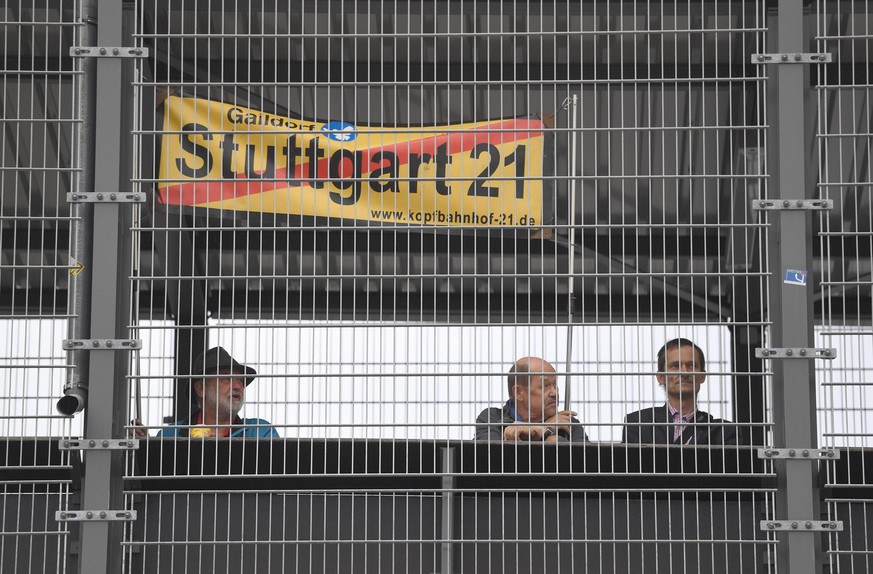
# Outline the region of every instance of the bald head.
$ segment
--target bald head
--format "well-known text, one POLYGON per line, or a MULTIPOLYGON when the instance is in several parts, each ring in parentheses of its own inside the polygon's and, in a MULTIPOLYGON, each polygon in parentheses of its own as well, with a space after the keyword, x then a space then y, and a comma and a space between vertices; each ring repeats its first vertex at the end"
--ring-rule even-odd
POLYGON ((556 414, 558 397, 556 372, 553 366, 543 359, 535 357, 525 357, 515 362, 508 376, 509 394, 515 406, 516 412, 524 422, 543 422, 556 414))
POLYGON ((554 373, 555 369, 552 365, 543 359, 536 357, 525 357, 516 361, 509 372, 508 379, 508 389, 510 397, 514 396, 514 388, 516 385, 529 386, 531 374, 554 373))

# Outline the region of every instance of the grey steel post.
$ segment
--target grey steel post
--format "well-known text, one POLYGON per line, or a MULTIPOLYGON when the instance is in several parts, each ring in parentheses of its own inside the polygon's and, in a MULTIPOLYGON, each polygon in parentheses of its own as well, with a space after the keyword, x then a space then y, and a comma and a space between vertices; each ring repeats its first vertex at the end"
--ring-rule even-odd
MULTIPOLYGON (((130 223, 130 205, 113 202, 94 204, 93 238, 89 256, 92 282, 90 328, 90 339, 111 339, 128 338, 129 285, 131 232, 130 223)), ((114 192, 130 190, 130 154, 131 110, 124 111, 133 102, 132 61, 118 58, 97 58, 93 67, 85 66, 96 75, 96 117, 92 117, 94 136, 94 163, 82 166, 82 170, 93 170, 93 188, 82 192, 114 192)), ((129 357, 127 351, 91 350, 88 375, 89 395, 85 410, 84 438, 103 439, 121 436, 126 419, 126 376, 129 357)), ((82 510, 123 509, 123 451, 111 449, 88 450, 84 456, 85 471, 82 483, 82 510)), ((79 571, 91 574, 116 573, 122 569, 121 527, 107 521, 86 521, 81 523, 81 537, 79 571)), ((97 46, 124 46, 131 44, 130 34, 125 34, 123 2, 85 0, 84 14, 97 14, 97 46)))
POLYGON ((454 467, 454 458, 456 449, 452 447, 441 448, 443 478, 442 479, 442 500, 441 511, 442 515, 441 544, 441 574, 452 574, 453 570, 454 506, 454 494, 453 490, 455 486, 454 467))
MULTIPOLYGON (((769 143, 771 174, 770 197, 777 199, 805 199, 814 197, 814 184, 807 171, 806 159, 812 136, 812 122, 808 115, 810 95, 810 65, 776 63, 765 68, 770 77, 767 107, 771 127, 769 143)), ((771 290, 772 347, 813 348, 813 297, 811 280, 804 286, 784 283, 785 269, 812 270, 812 214, 808 210, 778 212, 767 217, 771 224, 769 249, 773 268, 771 290)), ((816 448, 815 395, 814 360, 772 360, 773 387, 774 447, 816 448)), ((820 514, 816 464, 807 460, 787 460, 777 465, 776 519, 818 520, 820 514)), ((779 571, 792 574, 821 572, 822 555, 821 534, 813 532, 790 532, 779 535, 777 547, 779 571)), ((775 30, 776 53, 801 53, 809 51, 809 37, 806 17, 807 3, 794 0, 778 0, 778 17, 769 16, 771 40, 775 30)))

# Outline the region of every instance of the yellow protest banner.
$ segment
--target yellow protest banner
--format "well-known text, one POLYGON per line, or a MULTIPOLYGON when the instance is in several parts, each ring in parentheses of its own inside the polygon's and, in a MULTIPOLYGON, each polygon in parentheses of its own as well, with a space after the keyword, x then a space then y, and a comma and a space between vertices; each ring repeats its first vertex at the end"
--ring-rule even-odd
POLYGON ((165 101, 158 173, 158 200, 169 205, 349 219, 407 225, 466 226, 534 226, 542 224, 544 125, 538 118, 520 118, 431 127, 385 127, 357 126, 343 122, 316 122, 275 115, 237 105, 197 98, 172 96, 165 101))

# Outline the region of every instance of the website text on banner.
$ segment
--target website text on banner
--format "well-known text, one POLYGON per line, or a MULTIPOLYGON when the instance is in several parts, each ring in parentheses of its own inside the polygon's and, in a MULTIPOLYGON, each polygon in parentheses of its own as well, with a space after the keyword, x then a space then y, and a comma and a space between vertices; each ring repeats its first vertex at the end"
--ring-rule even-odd
POLYGON ((342 122, 313 122, 280 116, 217 101, 173 96, 164 101, 158 192, 162 204, 307 216, 314 216, 417 225, 534 226, 542 223, 544 123, 538 118, 522 118, 443 126, 403 128, 362 127, 342 122))

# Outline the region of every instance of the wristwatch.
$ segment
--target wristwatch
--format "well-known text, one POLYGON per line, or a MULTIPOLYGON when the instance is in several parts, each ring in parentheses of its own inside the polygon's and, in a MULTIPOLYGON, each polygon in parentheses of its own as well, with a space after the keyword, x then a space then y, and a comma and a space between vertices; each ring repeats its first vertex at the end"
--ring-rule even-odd
POLYGON ((550 437, 556 434, 554 427, 547 427, 544 433, 543 434, 543 441, 547 440, 550 437))

